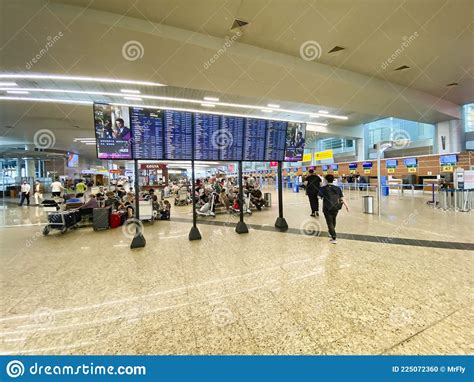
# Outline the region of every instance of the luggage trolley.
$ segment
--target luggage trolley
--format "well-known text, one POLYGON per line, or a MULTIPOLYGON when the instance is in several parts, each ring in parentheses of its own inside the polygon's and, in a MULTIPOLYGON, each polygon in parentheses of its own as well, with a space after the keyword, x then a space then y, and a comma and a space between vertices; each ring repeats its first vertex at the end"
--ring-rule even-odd
POLYGON ((63 235, 68 229, 77 228, 78 224, 81 220, 81 214, 79 209, 73 209, 75 210, 62 211, 48 212, 48 224, 44 227, 43 231, 43 235, 47 236, 52 229, 58 229, 63 235))

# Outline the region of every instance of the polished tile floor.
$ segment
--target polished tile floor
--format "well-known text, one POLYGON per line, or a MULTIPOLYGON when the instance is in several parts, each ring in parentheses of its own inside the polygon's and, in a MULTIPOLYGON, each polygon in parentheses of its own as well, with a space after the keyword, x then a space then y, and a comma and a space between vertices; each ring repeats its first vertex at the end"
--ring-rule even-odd
POLYGON ((238 218, 226 214, 200 219, 201 241, 188 242, 191 215, 189 207, 173 207, 171 221, 144 225, 145 248, 131 251, 129 232, 121 228, 98 232, 88 228, 43 237, 41 233, 45 217, 40 207, 19 208, 12 203, 3 204, 0 210, 1 271, 0 354, 15 354, 472 354, 474 350, 473 320, 473 217, 471 213, 458 213, 435 210, 426 205, 429 195, 406 196, 401 199, 394 195, 383 200, 383 217, 361 213, 361 193, 347 194, 351 208, 349 213, 341 212, 338 221, 339 243, 329 245, 323 217, 310 219, 305 194, 285 191, 285 213, 290 229, 285 234, 272 229, 278 211, 274 194, 272 208, 246 217, 251 231, 240 236, 233 231, 238 218))

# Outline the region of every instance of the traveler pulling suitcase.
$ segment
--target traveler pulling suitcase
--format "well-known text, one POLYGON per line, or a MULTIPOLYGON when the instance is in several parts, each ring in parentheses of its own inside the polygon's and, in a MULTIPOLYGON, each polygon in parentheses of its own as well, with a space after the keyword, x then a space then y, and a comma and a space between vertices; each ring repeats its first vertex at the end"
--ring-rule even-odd
POLYGON ((109 222, 110 208, 94 208, 93 211, 93 229, 96 230, 100 230, 109 229, 110 225, 109 222))

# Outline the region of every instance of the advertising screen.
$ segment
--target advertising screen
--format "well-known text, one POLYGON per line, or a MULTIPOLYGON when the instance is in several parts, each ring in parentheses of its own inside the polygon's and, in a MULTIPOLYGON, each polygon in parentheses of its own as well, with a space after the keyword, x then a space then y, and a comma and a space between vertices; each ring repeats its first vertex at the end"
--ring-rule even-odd
POLYGON ((165 154, 165 159, 172 160, 192 160, 192 112, 185 112, 166 110, 164 113, 164 132, 165 154))
POLYGON ((331 167, 332 170, 337 171, 338 171, 338 164, 332 164, 331 167))
POLYGON ((386 160, 386 168, 397 168, 398 161, 394 159, 390 159, 386 160))
POLYGON ((263 161, 265 152, 265 138, 267 121, 262 119, 247 118, 245 121, 244 152, 243 159, 245 161, 263 161))
POLYGON ((78 154, 72 153, 68 153, 67 162, 67 167, 70 168, 75 168, 79 167, 79 158, 78 154))
POLYGON ((322 171, 328 171, 329 167, 328 165, 322 165, 322 171))
POLYGON ((288 125, 286 138, 286 142, 285 161, 290 162, 302 161, 304 152, 305 142, 306 124, 302 123, 288 122, 288 125))
POLYGON ((220 150, 220 160, 232 160, 237 161, 242 160, 244 135, 244 118, 240 117, 225 116, 221 116, 221 123, 219 133, 216 135, 215 140, 220 150))
POLYGON ((349 165, 349 169, 352 170, 356 170, 358 168, 358 164, 356 163, 350 163, 349 165))
POLYGON ((363 168, 366 169, 371 169, 372 167, 372 162, 363 162, 363 168))
POLYGON ((216 115, 196 113, 194 115, 195 143, 194 141, 195 159, 198 160, 218 160, 220 148, 219 145, 220 133, 219 129, 220 125, 220 117, 216 115))
POLYGON ((273 121, 269 120, 271 121, 267 121, 267 128, 265 148, 265 160, 274 161, 283 161, 285 157, 285 151, 286 139, 287 127, 288 123, 284 121, 273 121))
POLYGON ((417 165, 417 159, 415 158, 408 158, 404 159, 404 165, 407 167, 416 167, 417 165))
POLYGON ((440 156, 439 160, 441 165, 447 166, 452 165, 456 165, 458 160, 457 159, 457 155, 455 154, 452 154, 448 155, 444 155, 440 156))
POLYGON ((130 108, 132 133, 133 139, 133 157, 136 159, 164 159, 163 140, 163 120, 164 112, 159 110, 148 109, 133 107, 130 108))
POLYGON ((129 111, 129 107, 115 106, 104 104, 94 104, 93 108, 97 153, 98 159, 132 159, 131 136, 129 111))

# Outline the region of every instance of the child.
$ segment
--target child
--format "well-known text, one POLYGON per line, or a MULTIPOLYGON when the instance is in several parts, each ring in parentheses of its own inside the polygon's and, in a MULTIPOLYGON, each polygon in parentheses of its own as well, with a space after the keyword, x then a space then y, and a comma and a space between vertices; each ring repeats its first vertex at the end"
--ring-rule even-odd
POLYGON ((161 208, 160 215, 160 219, 163 220, 170 220, 170 216, 171 204, 170 205, 169 201, 165 200, 163 203, 162 210, 161 208))

